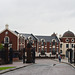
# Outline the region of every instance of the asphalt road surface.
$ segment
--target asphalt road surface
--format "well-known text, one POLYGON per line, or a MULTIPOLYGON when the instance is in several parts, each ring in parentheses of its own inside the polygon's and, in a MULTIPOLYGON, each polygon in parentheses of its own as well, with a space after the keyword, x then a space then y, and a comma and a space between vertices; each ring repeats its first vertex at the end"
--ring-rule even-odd
POLYGON ((67 64, 57 62, 53 60, 47 59, 38 59, 37 61, 36 59, 36 64, 31 65, 17 70, 8 72, 1 75, 75 75, 75 69, 71 66, 67 64))

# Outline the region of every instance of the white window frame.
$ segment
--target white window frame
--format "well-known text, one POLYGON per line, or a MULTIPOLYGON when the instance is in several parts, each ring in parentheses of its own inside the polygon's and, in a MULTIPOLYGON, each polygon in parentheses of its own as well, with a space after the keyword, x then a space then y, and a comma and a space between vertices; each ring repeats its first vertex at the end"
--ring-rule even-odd
POLYGON ((5 35, 4 42, 5 43, 9 43, 9 41, 10 41, 8 36, 6 36, 5 35), (5 41, 5 38, 7 37, 8 38, 8 42, 5 41))
POLYGON ((74 39, 72 37, 71 42, 74 42, 74 39))
POLYGON ((64 41, 69 42, 69 39, 68 38, 64 41))

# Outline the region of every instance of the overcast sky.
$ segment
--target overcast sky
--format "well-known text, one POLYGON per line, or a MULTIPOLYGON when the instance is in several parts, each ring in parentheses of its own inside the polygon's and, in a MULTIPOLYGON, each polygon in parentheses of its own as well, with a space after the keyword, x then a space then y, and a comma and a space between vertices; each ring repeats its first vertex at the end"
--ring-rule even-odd
POLYGON ((0 0, 0 31, 4 29, 5 28, 5 24, 8 24, 9 25, 9 29, 14 31, 15 30, 21 33, 32 33, 36 35, 36 34, 41 35, 50 35, 54 32, 59 34, 63 34, 65 31, 70 30, 75 33, 75 0, 0 0))

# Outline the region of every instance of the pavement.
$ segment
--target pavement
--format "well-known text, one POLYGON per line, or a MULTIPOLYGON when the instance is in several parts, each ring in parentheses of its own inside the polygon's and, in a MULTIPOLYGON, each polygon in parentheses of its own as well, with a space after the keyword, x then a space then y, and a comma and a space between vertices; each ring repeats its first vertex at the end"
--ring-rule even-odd
MULTIPOLYGON (((68 62, 68 58, 64 58, 66 59, 61 59, 61 63, 63 63, 67 64, 71 66, 75 69, 75 66, 73 62, 72 64, 68 62)), ((58 59, 53 59, 58 62, 60 61, 58 59)))
MULTIPOLYGON (((28 63, 30 64, 24 63, 24 65, 22 61, 17 61, 19 62, 13 62, 13 64, 1 65, 0 66, 1 67, 16 67, 14 68, 13 68, 5 70, 0 71, 0 75, 1 74, 11 71, 25 67, 32 65, 34 63, 28 63)), ((74 68, 75 68, 74 64, 72 64, 68 63, 68 59, 63 59, 62 58, 61 63, 65 63, 73 67, 74 68)), ((57 59, 51 59, 58 62, 60 61, 57 59)), ((37 60, 37 59, 36 58, 36 60, 37 60)), ((36 63, 37 63, 37 62, 36 61, 36 63)))
POLYGON ((32 63, 26 64, 28 63, 24 63, 21 61, 17 61, 19 62, 13 62, 13 64, 0 65, 0 67, 14 67, 16 68, 12 68, 0 71, 0 75, 1 74, 11 71, 25 67, 30 66, 28 65, 32 65, 32 63))

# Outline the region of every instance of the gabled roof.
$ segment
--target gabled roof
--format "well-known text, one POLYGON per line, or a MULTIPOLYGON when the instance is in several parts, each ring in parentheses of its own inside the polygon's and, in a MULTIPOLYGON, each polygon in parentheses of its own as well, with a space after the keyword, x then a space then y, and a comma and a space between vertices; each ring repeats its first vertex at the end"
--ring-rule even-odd
POLYGON ((11 29, 4 29, 4 30, 0 32, 0 34, 7 30, 13 34, 18 37, 18 36, 15 32, 10 30, 11 29))
POLYGON ((32 40, 36 40, 36 37, 32 34, 20 33, 21 34, 26 38, 24 39, 28 39, 29 36, 30 38, 31 36, 32 40))

